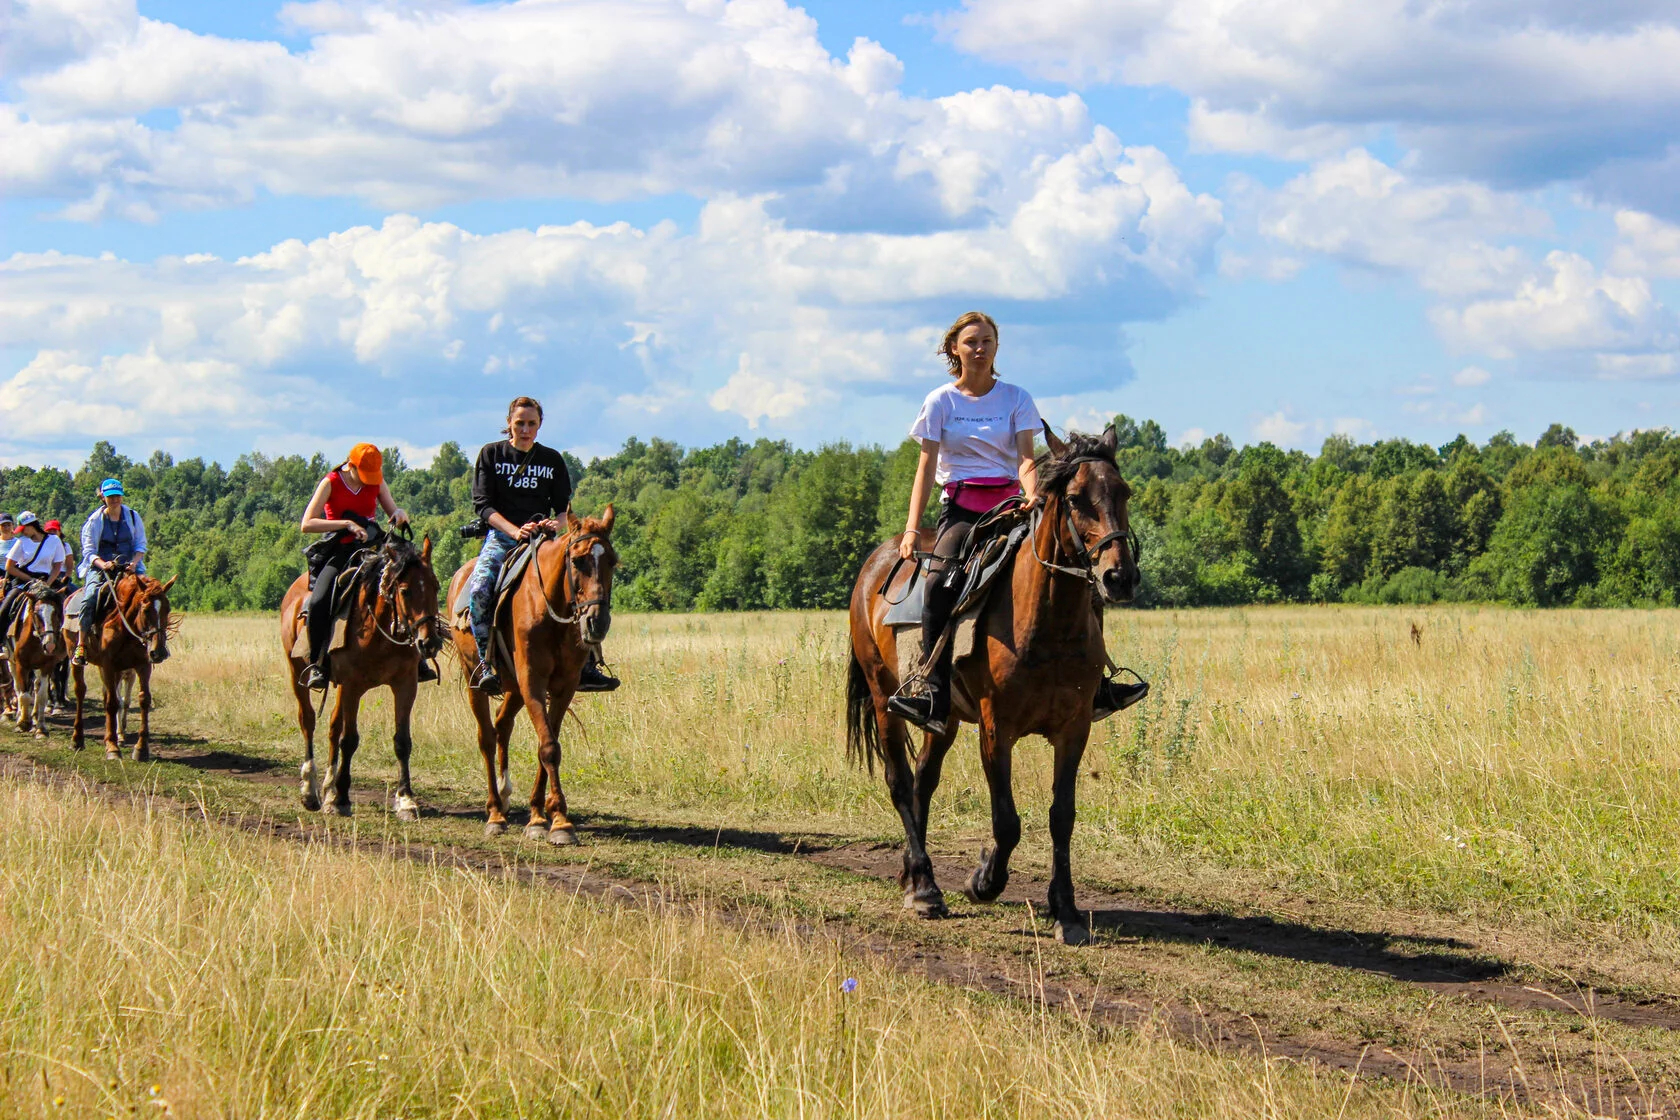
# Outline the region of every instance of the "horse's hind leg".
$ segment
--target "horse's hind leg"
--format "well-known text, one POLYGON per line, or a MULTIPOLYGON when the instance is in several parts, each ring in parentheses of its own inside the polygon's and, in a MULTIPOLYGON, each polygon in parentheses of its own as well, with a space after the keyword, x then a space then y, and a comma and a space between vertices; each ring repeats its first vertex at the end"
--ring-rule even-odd
POLYGON ((411 787, 410 758, 412 749, 411 716, 417 690, 417 678, 406 677, 392 685, 394 705, 394 748, 399 766, 399 786, 393 802, 393 811, 400 821, 414 822, 420 820, 419 808, 411 787))
MULTIPOLYGON (((931 861, 925 848, 926 814, 918 812, 917 776, 909 759, 907 726, 902 719, 886 712, 884 696, 877 692, 874 708, 881 739, 884 776, 895 808, 899 814, 906 834, 906 847, 899 881, 905 892, 903 905, 925 918, 943 918, 949 913, 942 892, 937 884, 931 861)), ((937 785, 939 762, 932 765, 932 784, 937 785)), ((945 749, 956 735, 953 729, 945 738, 945 749)), ((931 761, 932 755, 926 750, 923 759, 931 761)), ((927 795, 931 799, 931 784, 927 795)))
POLYGON ((85 666, 78 664, 72 664, 72 684, 74 700, 74 710, 72 736, 72 749, 78 751, 85 748, 85 730, 84 707, 86 696, 85 666))
POLYGON ((17 699, 17 714, 16 729, 24 734, 34 730, 34 715, 32 711, 34 674, 17 666, 14 658, 14 666, 12 671, 13 689, 17 699))
POLYGON ((52 681, 52 665, 37 671, 34 688, 35 738, 45 739, 49 736, 46 716, 49 704, 52 681))
POLYGON ((321 805, 321 788, 314 755, 314 736, 317 724, 317 716, 310 692, 298 682, 303 669, 299 662, 289 660, 291 684, 298 711, 297 719, 304 743, 304 760, 300 767, 300 802, 307 811, 318 811, 321 805))
POLYGON ((1076 816, 1075 803, 1078 772, 1089 734, 1089 723, 1053 739, 1054 752, 1053 797, 1049 820, 1053 849, 1053 869, 1048 895, 1048 905, 1054 924, 1054 934, 1057 940, 1070 945, 1083 945, 1091 939, 1084 915, 1077 908, 1071 872, 1070 842, 1076 816))
POLYGON ((983 702, 980 725, 981 761, 989 786, 994 845, 982 850, 980 863, 972 874, 965 893, 974 901, 987 902, 995 900, 1006 886, 1009 878, 1008 862, 1020 839, 1021 826, 1012 791, 1012 751, 1015 735, 1002 733, 995 726, 989 702, 983 702))

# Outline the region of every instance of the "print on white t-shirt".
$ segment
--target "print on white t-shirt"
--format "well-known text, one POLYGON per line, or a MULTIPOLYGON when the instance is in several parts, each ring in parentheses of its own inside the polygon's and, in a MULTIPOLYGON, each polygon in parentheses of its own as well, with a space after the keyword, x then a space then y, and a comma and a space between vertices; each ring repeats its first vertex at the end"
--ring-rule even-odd
POLYGON ((938 485, 945 486, 949 481, 991 477, 1015 478, 1018 471, 1017 435, 1022 431, 1036 432, 1040 425, 1040 415, 1028 391, 1016 385, 998 379, 988 393, 976 399, 961 392, 953 381, 929 393, 908 433, 914 438, 938 441, 941 451, 935 474, 938 485))
POLYGON ((53 563, 63 561, 65 556, 63 543, 56 537, 48 535, 43 542, 35 542, 20 534, 15 538, 6 558, 36 575, 50 575, 53 563))

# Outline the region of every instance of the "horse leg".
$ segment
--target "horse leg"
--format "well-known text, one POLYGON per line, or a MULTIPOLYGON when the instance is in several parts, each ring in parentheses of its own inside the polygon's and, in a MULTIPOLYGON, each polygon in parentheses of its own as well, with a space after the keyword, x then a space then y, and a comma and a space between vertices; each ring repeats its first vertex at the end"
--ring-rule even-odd
POLYGON ((72 664, 72 683, 74 699, 74 711, 72 737, 72 749, 78 751, 83 750, 85 745, 84 734, 85 730, 84 707, 86 696, 85 666, 72 664))
POLYGON ((944 918, 948 913, 942 891, 937 885, 931 861, 925 849, 925 822, 918 820, 916 776, 909 759, 907 726, 904 720, 887 712, 884 694, 876 693, 874 708, 882 746, 883 771, 891 799, 905 829, 906 845, 899 882, 904 891, 903 906, 928 919, 944 918))
POLYGON ((319 810, 321 789, 314 757, 314 738, 317 722, 317 716, 309 691, 297 681, 303 670, 298 663, 289 661, 292 688, 297 707, 297 720, 304 743, 304 760, 300 767, 299 801, 307 811, 313 812, 319 810))
POLYGON ((120 681, 120 673, 103 664, 100 667, 105 717, 105 737, 106 759, 114 762, 119 759, 122 741, 118 736, 118 712, 120 681))
POLYGON ((411 788, 410 757, 412 749, 411 726, 411 715, 418 687, 417 677, 405 677, 392 685, 395 729, 393 743, 399 767, 399 785, 393 804, 394 811, 399 820, 410 822, 418 821, 420 817, 418 805, 411 788))
MULTIPOLYGON (((138 672, 138 699, 140 722, 139 735, 132 754, 133 760, 138 762, 150 760, 150 733, 149 720, 152 703, 152 696, 150 683, 151 667, 149 660, 144 660, 138 672)), ((123 710, 125 715, 128 708, 128 697, 125 692, 123 710)))
POLYGON ((46 717, 49 704, 52 679, 52 665, 37 670, 34 691, 35 738, 45 740, 48 736, 48 727, 46 717))
POLYGON ((971 876, 966 892, 971 901, 993 902, 1006 887, 1009 877, 1008 862, 1020 839, 1021 826, 1012 791, 1012 760, 1013 734, 1003 734, 998 731, 989 701, 983 701, 979 727, 982 765, 987 778, 990 794, 994 845, 982 850, 980 862, 971 876))
POLYGON ((351 761, 359 743, 358 716, 361 694, 341 683, 329 730, 330 752, 330 778, 333 794, 331 801, 323 805, 323 811, 347 818, 353 814, 350 796, 351 782, 351 761))
POLYGON ((562 755, 558 737, 563 729, 565 712, 569 709, 570 695, 563 700, 556 694, 550 694, 546 713, 547 721, 554 736, 554 768, 551 775, 546 767, 539 767, 537 799, 542 799, 544 778, 552 777, 552 787, 543 803, 552 823, 547 839, 555 846, 577 845, 576 834, 567 814, 567 803, 557 769, 562 755))
POLYGON ((31 707, 33 698, 33 673, 19 665, 19 658, 14 657, 12 672, 13 688, 17 698, 17 712, 16 729, 23 734, 34 730, 34 721, 31 707))
POLYGON ((478 728, 478 744, 486 770, 487 786, 487 816, 485 830, 486 836, 497 836, 507 831, 506 811, 511 800, 511 791, 507 788, 504 722, 511 729, 512 718, 509 712, 518 713, 519 700, 516 693, 507 694, 496 716, 491 715, 489 698, 481 692, 469 688, 469 699, 478 728), (497 753, 500 742, 502 768, 498 782, 497 753))
POLYGON ((118 713, 117 734, 119 743, 126 742, 127 725, 134 689, 135 670, 126 670, 119 674, 118 681, 119 706, 118 713))
POLYGON ((1090 941, 1089 929, 1084 916, 1077 908, 1071 872, 1070 843, 1076 815, 1075 805, 1077 776, 1089 733, 1089 723, 1082 721, 1082 726, 1053 739, 1054 753, 1053 799, 1049 815, 1049 824, 1053 847, 1053 869, 1048 895, 1048 907, 1054 923, 1054 934, 1057 940, 1070 945, 1083 945, 1090 941))
POLYGON ((563 713, 570 697, 549 697, 544 686, 547 674, 539 679, 528 664, 525 669, 526 679, 520 682, 520 691, 526 698, 526 708, 537 738, 539 771, 533 789, 530 806, 531 816, 525 835, 535 839, 534 831, 539 823, 547 823, 546 839, 555 846, 576 844, 575 828, 565 814, 559 771, 561 752, 555 722, 549 713, 556 710, 563 713))
POLYGON ((499 781, 499 791, 504 807, 511 805, 514 790, 509 771, 509 746, 518 715, 524 704, 524 697, 516 691, 508 695, 498 713, 495 728, 496 755, 495 764, 498 769, 499 778, 493 774, 492 781, 499 781))

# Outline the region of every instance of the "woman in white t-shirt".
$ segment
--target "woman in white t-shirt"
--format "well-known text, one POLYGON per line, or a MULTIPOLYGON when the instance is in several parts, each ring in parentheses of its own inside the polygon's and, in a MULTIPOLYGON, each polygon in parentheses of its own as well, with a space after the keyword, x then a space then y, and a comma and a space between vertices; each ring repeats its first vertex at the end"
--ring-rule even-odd
POLYGON ((0 624, 9 623, 13 604, 30 581, 39 580, 51 585, 59 582, 65 570, 65 555, 62 542, 46 533, 33 512, 23 511, 17 518, 17 534, 5 557, 5 574, 8 580, 7 592, 0 604, 0 624))
MULTIPOLYGON (((922 445, 899 555, 913 559, 920 522, 933 483, 944 490, 924 594, 922 633, 924 650, 932 648, 947 625, 959 589, 954 586, 960 554, 973 524, 1002 502, 1018 496, 1035 502, 1037 481, 1033 444, 1042 420, 1028 391, 997 377, 994 364, 998 343, 998 326, 988 315, 974 310, 959 317, 945 333, 939 351, 945 358, 954 381, 930 391, 909 431, 922 445)), ((902 691, 888 700, 888 709, 935 735, 944 732, 949 714, 951 658, 949 650, 925 674, 925 689, 913 694, 902 691)), ((1147 691, 1147 687, 1106 682, 1096 698, 1097 709, 1119 710, 1147 691)))

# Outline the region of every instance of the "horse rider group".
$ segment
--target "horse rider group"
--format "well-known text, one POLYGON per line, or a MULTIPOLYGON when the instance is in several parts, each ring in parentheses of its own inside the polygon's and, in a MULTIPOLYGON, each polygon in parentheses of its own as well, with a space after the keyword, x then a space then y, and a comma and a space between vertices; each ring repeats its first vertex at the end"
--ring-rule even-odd
MULTIPOLYGON (((509 403, 504 439, 484 445, 477 457, 471 491, 475 519, 462 532, 484 537, 468 590, 469 616, 479 659, 469 676, 470 686, 492 696, 502 692, 493 645, 494 614, 498 579, 509 558, 523 545, 563 533, 573 488, 562 453, 535 441, 544 416, 540 402, 523 395, 509 403)), ((395 527, 409 524, 409 514, 396 504, 382 473, 382 452, 372 443, 358 443, 342 463, 320 481, 303 515, 300 530, 322 537, 310 550, 310 591, 306 609, 309 656, 302 683, 311 690, 324 690, 329 680, 324 661, 332 634, 334 589, 339 576, 355 564, 357 555, 375 530, 376 511, 382 509, 395 527)), ((602 671, 597 650, 583 670, 578 691, 612 691, 620 682, 602 671)), ((421 680, 433 679, 431 668, 422 662, 421 680)))

